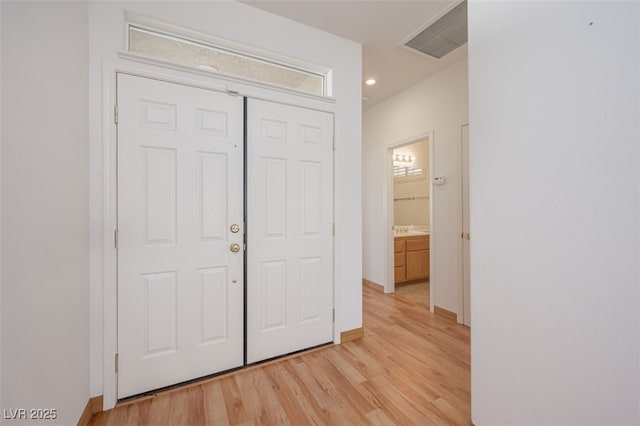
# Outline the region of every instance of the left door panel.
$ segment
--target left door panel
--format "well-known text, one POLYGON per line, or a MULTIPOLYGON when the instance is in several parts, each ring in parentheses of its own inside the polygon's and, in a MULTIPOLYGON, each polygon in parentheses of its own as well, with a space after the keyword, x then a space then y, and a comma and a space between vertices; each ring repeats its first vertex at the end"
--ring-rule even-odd
POLYGON ((243 100, 223 93, 118 73, 117 81, 118 115, 117 169, 118 179, 118 349, 119 356, 118 399, 241 366, 243 362, 244 251, 231 252, 231 244, 243 245, 243 100))

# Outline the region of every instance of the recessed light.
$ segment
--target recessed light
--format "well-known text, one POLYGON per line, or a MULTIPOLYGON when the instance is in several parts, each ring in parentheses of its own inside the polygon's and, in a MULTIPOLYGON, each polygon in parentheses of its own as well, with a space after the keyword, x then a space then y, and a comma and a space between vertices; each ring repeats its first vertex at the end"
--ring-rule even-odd
POLYGON ((208 71, 219 72, 219 70, 217 67, 206 64, 201 64, 197 66, 199 67, 197 68, 208 71))
POLYGON ((376 80, 371 78, 371 79, 366 80, 365 84, 366 83, 368 85, 374 85, 376 82, 376 80))

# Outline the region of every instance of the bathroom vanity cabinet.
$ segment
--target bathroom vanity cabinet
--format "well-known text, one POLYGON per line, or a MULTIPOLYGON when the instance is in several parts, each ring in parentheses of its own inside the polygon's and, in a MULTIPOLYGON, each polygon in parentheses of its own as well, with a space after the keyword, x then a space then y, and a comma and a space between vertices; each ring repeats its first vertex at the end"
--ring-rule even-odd
POLYGON ((429 278, 429 235, 421 235, 418 236, 394 237, 395 283, 429 278))

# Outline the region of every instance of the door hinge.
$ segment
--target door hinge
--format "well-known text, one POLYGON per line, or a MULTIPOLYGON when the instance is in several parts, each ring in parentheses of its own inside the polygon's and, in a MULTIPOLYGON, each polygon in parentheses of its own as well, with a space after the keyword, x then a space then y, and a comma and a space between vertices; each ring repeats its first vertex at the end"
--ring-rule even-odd
POLYGON ((119 116, 118 115, 118 104, 114 105, 114 122, 117 126, 118 125, 118 121, 119 116))
POLYGON ((335 151, 335 134, 333 137, 332 145, 333 143, 333 151, 335 151))
POLYGON ((119 353, 115 353, 115 357, 114 361, 115 367, 115 373, 118 374, 119 370, 119 353))
POLYGON ((335 324, 335 307, 332 311, 332 320, 335 324))
POLYGON ((246 251, 246 243, 243 243, 243 251, 246 251))
POLYGON ((333 235, 335 238, 335 230, 336 226, 335 228, 335 223, 333 223, 332 230, 333 235))
POLYGON ((114 246, 117 250, 119 247, 119 230, 117 229, 115 230, 114 231, 114 246))

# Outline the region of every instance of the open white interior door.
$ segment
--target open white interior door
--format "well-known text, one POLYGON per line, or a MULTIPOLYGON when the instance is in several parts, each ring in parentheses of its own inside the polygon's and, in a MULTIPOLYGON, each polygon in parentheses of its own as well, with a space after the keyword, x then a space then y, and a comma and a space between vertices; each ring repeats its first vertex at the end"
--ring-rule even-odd
POLYGON ((118 128, 118 346, 119 357, 118 399, 240 366, 243 361, 243 99, 225 94, 144 78, 120 74, 117 78, 119 119, 118 128), (236 253, 229 250, 233 244, 238 244, 236 253))
POLYGON ((332 341, 333 337, 333 115, 326 113, 257 100, 249 100, 247 105, 248 159, 248 198, 247 293, 247 362, 252 363, 332 341))
POLYGON ((466 125, 462 127, 462 177, 463 231, 462 238, 463 254, 463 272, 463 321, 464 325, 471 326, 470 307, 470 236, 469 213, 469 126, 466 125))

